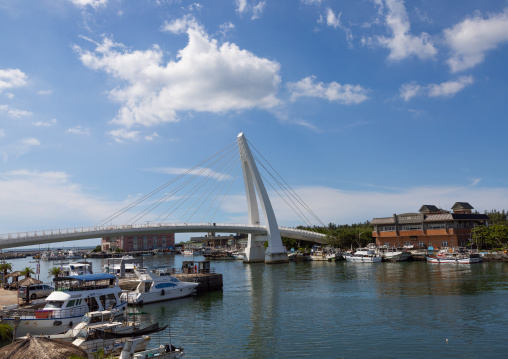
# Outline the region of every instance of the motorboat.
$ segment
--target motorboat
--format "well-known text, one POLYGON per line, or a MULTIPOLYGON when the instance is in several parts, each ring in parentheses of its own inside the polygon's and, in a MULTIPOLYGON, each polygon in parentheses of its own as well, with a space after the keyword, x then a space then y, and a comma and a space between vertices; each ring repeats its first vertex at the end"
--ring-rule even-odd
POLYGON ((129 304, 144 304, 169 300, 184 297, 194 293, 199 283, 189 282, 182 282, 172 275, 171 268, 158 268, 149 270, 145 268, 136 269, 136 273, 138 277, 139 284, 134 291, 126 291, 121 294, 121 299, 129 304))
POLYGON ((45 305, 41 310, 33 309, 20 309, 19 307, 0 311, 0 315, 5 322, 16 328, 15 337, 25 335, 29 333, 37 335, 42 334, 47 335, 64 333, 81 321, 85 313, 96 311, 111 310, 115 316, 122 316, 127 303, 120 298, 121 289, 118 285, 118 280, 115 276, 105 273, 57 277, 53 279, 55 289, 45 300, 45 305))
POLYGON ((410 252, 405 249, 386 246, 381 246, 383 247, 378 248, 378 254, 383 258, 381 259, 385 261, 396 262, 407 261, 412 256, 411 252, 410 252))
POLYGON ((119 258, 112 258, 107 260, 106 264, 104 264, 103 271, 106 273, 112 274, 118 277, 136 277, 135 270, 138 267, 142 267, 142 259, 136 259, 130 255, 126 255, 119 258))
POLYGON ((376 250, 373 248, 359 248, 353 253, 346 253, 344 256, 345 260, 349 262, 375 263, 380 262, 381 262, 382 259, 380 255, 376 254, 376 250))
POLYGON ((437 264, 444 264, 448 263, 453 264, 471 264, 483 262, 483 258, 477 253, 469 249, 469 251, 459 247, 460 248, 444 248, 438 251, 437 255, 432 255, 426 256, 427 262, 437 264))
POLYGON ((140 337, 136 338, 127 338, 122 351, 120 354, 119 359, 143 359, 147 358, 168 359, 177 359, 183 357, 185 353, 182 347, 178 348, 170 344, 161 345, 157 348, 147 350, 137 351, 139 344, 143 344, 144 338, 140 337))
POLYGON ((93 274, 90 262, 76 262, 74 263, 69 263, 68 265, 64 265, 62 266, 60 271, 62 276, 84 275, 89 274, 93 274))
POLYGON ((121 322, 110 322, 86 327, 80 330, 72 342, 72 344, 86 351, 89 357, 94 357, 99 349, 104 348, 104 355, 110 355, 119 354, 123 349, 124 345, 129 337, 138 337, 141 339, 140 344, 136 347, 136 351, 142 350, 146 349, 150 339, 149 334, 159 332, 166 329, 167 325, 161 328, 157 323, 141 328, 137 325, 131 323, 121 322))
MULTIPOLYGON (((67 341, 73 341, 80 332, 88 328, 100 328, 101 326, 111 324, 115 318, 115 311, 107 310, 101 311, 89 312, 84 315, 81 321, 77 325, 70 329, 66 332, 62 334, 46 335, 42 335, 42 337, 53 339, 59 339, 67 341)), ((115 329, 120 329, 123 333, 125 327, 126 328, 131 331, 134 331, 140 327, 133 322, 122 321, 120 326, 115 327, 115 329)), ((27 337, 20 337, 16 339, 23 339, 27 337)), ((36 334, 31 336, 36 337, 36 334)))

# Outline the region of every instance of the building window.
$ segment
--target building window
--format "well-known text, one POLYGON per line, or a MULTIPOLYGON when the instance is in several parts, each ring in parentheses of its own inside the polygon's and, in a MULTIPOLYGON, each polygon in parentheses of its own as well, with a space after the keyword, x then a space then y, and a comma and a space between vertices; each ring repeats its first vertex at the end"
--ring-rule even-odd
POLYGON ((412 244, 409 242, 405 242, 404 244, 405 246, 409 246, 412 244))
POLYGON ((427 229, 445 229, 446 227, 445 223, 432 223, 427 225, 427 229))
POLYGON ((419 241, 421 242, 418 242, 418 246, 421 247, 425 247, 425 243, 423 241, 419 241))
POLYGON ((380 231, 395 231, 395 226, 381 226, 380 229, 380 231))
POLYGON ((422 226, 417 224, 407 224, 409 225, 405 225, 401 226, 401 230, 407 230, 405 231, 414 230, 421 230, 422 228, 422 226))
POLYGON ((448 241, 443 241, 441 244, 442 247, 448 247, 448 241))

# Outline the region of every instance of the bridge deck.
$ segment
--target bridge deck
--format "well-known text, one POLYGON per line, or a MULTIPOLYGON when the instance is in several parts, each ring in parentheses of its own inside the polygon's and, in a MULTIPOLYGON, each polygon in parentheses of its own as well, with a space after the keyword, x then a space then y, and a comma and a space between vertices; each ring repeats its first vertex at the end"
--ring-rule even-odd
MULTIPOLYGON (((248 233, 258 235, 266 235, 268 230, 263 226, 254 226, 239 224, 203 223, 183 223, 179 224, 161 223, 160 224, 130 225, 90 227, 84 227, 23 232, 18 233, 0 234, 0 249, 19 247, 31 245, 45 244, 75 240, 108 237, 138 235, 168 233, 208 232, 229 233, 248 233)), ((287 227, 278 227, 282 237, 304 240, 319 243, 324 243, 325 235, 319 233, 287 227)))

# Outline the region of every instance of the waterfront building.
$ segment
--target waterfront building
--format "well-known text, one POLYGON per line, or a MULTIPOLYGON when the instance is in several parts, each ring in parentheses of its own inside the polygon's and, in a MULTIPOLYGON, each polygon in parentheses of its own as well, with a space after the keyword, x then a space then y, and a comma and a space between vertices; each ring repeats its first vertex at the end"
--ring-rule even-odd
POLYGON ((210 232, 203 237, 191 237, 190 241, 194 243, 202 243, 203 246, 211 247, 215 247, 219 246, 222 247, 229 246, 246 245, 247 241, 247 235, 238 233, 235 235, 232 234, 224 236, 218 235, 214 232, 210 232))
POLYGON ((420 209, 418 213, 412 213, 394 214, 390 217, 379 218, 375 218, 370 222, 374 227, 373 235, 377 245, 382 246, 416 248, 425 249, 429 247, 439 248, 446 247, 465 246, 471 239, 473 228, 478 225, 488 225, 489 217, 485 214, 472 213, 473 208, 468 202, 457 202, 452 206, 451 211, 441 209, 433 205, 423 205, 420 209))
POLYGON ((124 236, 106 237, 102 238, 102 251, 106 251, 120 249, 124 250, 128 252, 135 251, 140 251, 171 248, 175 246, 175 234, 173 233, 155 234, 144 234, 132 236, 124 236))

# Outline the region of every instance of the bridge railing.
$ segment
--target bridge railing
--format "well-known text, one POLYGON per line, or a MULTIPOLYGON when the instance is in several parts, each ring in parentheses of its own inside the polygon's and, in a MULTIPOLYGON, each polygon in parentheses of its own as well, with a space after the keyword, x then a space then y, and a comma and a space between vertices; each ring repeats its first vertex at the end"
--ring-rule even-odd
POLYGON ((161 222, 161 223, 134 225, 108 225, 102 226, 80 227, 58 229, 54 229, 34 231, 19 232, 15 233, 0 234, 0 240, 8 242, 11 240, 14 241, 23 238, 27 239, 30 238, 36 238, 50 236, 66 236, 71 234, 88 233, 104 233, 109 231, 126 230, 124 229, 162 228, 167 227, 169 228, 186 227, 190 226, 195 227, 214 227, 218 228, 231 227, 239 227, 250 228, 257 227, 261 229, 266 227, 260 226, 255 226, 243 224, 217 223, 167 223, 161 222))

